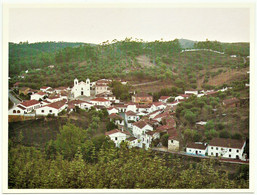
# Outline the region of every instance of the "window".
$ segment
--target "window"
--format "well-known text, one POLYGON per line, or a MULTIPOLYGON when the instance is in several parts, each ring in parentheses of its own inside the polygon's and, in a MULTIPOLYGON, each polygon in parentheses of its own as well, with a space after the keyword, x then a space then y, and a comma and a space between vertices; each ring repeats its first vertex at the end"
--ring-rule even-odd
POLYGON ((213 149, 213 147, 210 148, 213 149))
POLYGON ((173 140, 171 140, 171 143, 173 143, 173 140))
POLYGON ((211 155, 213 155, 213 152, 211 152, 211 155))
POLYGON ((229 152, 231 152, 231 149, 229 149, 229 152))
POLYGON ((239 153, 239 150, 235 151, 238 153, 239 153))
POLYGON ((50 113, 52 113, 52 110, 49 110, 50 113))
POLYGON ((216 150, 218 150, 218 147, 216 147, 216 150))
POLYGON ((117 140, 117 137, 115 137, 115 140, 117 140))
POLYGON ((191 152, 191 149, 189 149, 189 152, 191 152))
POLYGON ((198 152, 201 153, 201 151, 198 152))
POLYGON ((223 156, 223 154, 220 155, 223 156))
POLYGON ((20 110, 18 110, 17 113, 20 113, 20 110))
POLYGON ((80 89, 83 90, 83 88, 80 89))
POLYGON ((231 157, 231 155, 228 156, 231 157))
POLYGON ((41 110, 42 113, 44 113, 44 110, 41 110))
POLYGON ((16 110, 13 110, 13 113, 16 113, 16 110))

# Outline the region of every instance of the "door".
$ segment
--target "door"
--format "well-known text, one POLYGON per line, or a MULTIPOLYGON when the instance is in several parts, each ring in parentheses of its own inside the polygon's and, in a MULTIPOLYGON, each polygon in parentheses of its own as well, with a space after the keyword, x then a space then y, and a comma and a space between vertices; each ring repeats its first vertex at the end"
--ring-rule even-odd
POLYGON ((198 152, 196 149, 196 154, 197 156, 198 152))
POLYGON ((83 95, 83 91, 81 91, 81 95, 83 95))
POLYGON ((218 153, 216 153, 216 157, 218 157, 218 153))

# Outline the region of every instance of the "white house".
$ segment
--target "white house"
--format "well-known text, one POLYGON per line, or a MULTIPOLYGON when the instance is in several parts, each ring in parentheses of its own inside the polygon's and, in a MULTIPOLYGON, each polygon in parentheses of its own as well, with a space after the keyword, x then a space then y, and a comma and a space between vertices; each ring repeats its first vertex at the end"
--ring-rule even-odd
POLYGON ((114 142, 116 147, 119 147, 121 142, 126 140, 127 136, 127 134, 117 129, 116 129, 109 131, 105 132, 105 135, 110 137, 110 139, 114 142))
POLYGON ((187 90, 189 91, 185 91, 184 94, 189 95, 198 95, 198 91, 196 90, 187 90))
POLYGON ((103 98, 109 100, 113 102, 116 102, 116 96, 115 96, 110 92, 105 92, 103 93, 97 94, 96 97, 98 97, 103 98))
POLYGON ((127 144, 128 142, 128 147, 130 148, 135 147, 139 147, 139 140, 137 138, 133 137, 130 137, 126 139, 127 144))
POLYGON ((127 111, 137 112, 137 105, 133 103, 128 103, 127 106, 126 111, 129 112, 127 111))
POLYGON ((171 134, 170 137, 168 139, 168 150, 171 151, 178 151, 179 149, 179 140, 177 135, 175 131, 172 136, 171 134))
POLYGON ((147 131, 145 134, 141 135, 140 140, 141 142, 140 147, 141 147, 147 150, 149 148, 153 138, 151 135, 147 134, 147 131))
POLYGON ((15 106, 8 111, 8 115, 23 115, 27 113, 25 108, 19 105, 15 106))
POLYGON ((183 100, 188 99, 189 95, 183 94, 180 95, 175 97, 175 101, 183 100))
POLYGON ((67 109, 67 103, 66 105, 65 100, 60 101, 56 102, 55 102, 44 106, 36 110, 36 114, 39 115, 47 116, 49 114, 56 116, 58 116, 58 112, 59 113, 65 109, 66 107, 67 109))
POLYGON ((205 155, 207 152, 207 144, 194 142, 192 142, 188 144, 186 148, 186 153, 194 155, 206 156, 205 155))
POLYGON ((129 129, 131 126, 131 122, 133 122, 138 121, 140 117, 134 112, 132 111, 127 111, 125 114, 125 120, 128 125, 129 129))
POLYGON ((140 113, 146 112, 147 113, 152 112, 152 108, 151 110, 152 105, 148 104, 138 104, 136 107, 138 112, 142 112, 140 113))
MULTIPOLYGON (((41 107, 41 105, 39 101, 35 100, 27 100, 29 101, 20 102, 22 103, 18 104, 19 108, 23 109, 21 108, 23 108, 26 114, 27 113, 32 112, 32 111, 37 109, 41 107)), ((15 112, 14 109, 13 112, 15 112)))
POLYGON ((103 98, 94 98, 96 99, 91 99, 90 102, 91 103, 96 106, 102 106, 107 107, 107 108, 111 106, 111 101, 103 98))
POLYGON ((46 100, 47 100, 47 101, 52 103, 60 101, 66 98, 61 97, 60 95, 59 95, 55 96, 48 97, 46 100))
POLYGON ((124 127, 124 119, 120 116, 115 113, 113 113, 109 115, 110 121, 114 122, 115 124, 121 127, 124 127))
POLYGON ((134 137, 139 138, 137 139, 141 139, 141 136, 144 135, 145 135, 145 133, 149 131, 153 131, 153 127, 146 123, 145 121, 141 120, 132 124, 132 130, 134 137))
POLYGON ((158 110, 162 110, 166 108, 167 106, 162 102, 153 102, 152 105, 153 108, 152 111, 158 110))
POLYGON ((50 88, 52 87, 44 86, 40 88, 40 91, 45 92, 47 92, 48 89, 52 89, 50 88))
POLYGON ((220 138, 215 138, 211 140, 208 146, 208 155, 211 156, 227 158, 236 159, 242 159, 244 149, 246 142, 243 140, 228 139, 220 138))
POLYGON ((106 109, 108 110, 107 111, 109 115, 113 114, 113 113, 117 114, 119 112, 118 109, 117 109, 114 107, 110 107, 106 109))
POLYGON ((161 122, 163 118, 165 118, 169 116, 170 115, 169 112, 163 112, 159 114, 154 117, 153 119, 159 121, 157 122, 161 122))
POLYGON ((167 103, 167 101, 172 97, 170 96, 161 96, 159 99, 160 102, 167 103))
POLYGON ((48 96, 48 94, 44 92, 40 91, 36 93, 31 95, 30 98, 32 100, 41 100, 39 99, 43 100, 45 96, 48 96))
POLYGON ((88 79, 87 78, 86 82, 80 81, 82 82, 78 82, 78 81, 77 77, 75 80, 74 78, 74 85, 71 91, 74 97, 75 98, 79 96, 88 96, 89 98, 90 94, 90 80, 88 79))
POLYGON ((127 105, 123 104, 119 104, 114 106, 116 107, 114 108, 118 109, 119 112, 126 112, 127 108, 127 105))
POLYGON ((73 111, 75 107, 76 106, 82 109, 89 109, 94 105, 86 101, 78 100, 73 100, 69 102, 68 103, 68 107, 70 111, 73 111))

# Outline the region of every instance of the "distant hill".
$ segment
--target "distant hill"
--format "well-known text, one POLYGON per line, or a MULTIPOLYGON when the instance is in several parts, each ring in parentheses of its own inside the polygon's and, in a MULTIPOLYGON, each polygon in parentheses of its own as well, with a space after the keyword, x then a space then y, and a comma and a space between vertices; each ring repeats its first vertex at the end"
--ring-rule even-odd
POLYGON ((191 40, 185 39, 179 39, 179 42, 182 49, 193 48, 194 48, 194 43, 196 42, 191 40))

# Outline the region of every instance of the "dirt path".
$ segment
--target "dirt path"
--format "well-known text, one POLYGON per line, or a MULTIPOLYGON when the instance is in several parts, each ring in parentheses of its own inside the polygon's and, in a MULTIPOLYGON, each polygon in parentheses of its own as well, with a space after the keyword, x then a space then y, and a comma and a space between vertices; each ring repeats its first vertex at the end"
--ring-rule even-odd
POLYGON ((157 83, 161 80, 156 80, 158 81, 154 81, 142 83, 136 84, 132 84, 133 87, 139 86, 152 84, 157 83))

